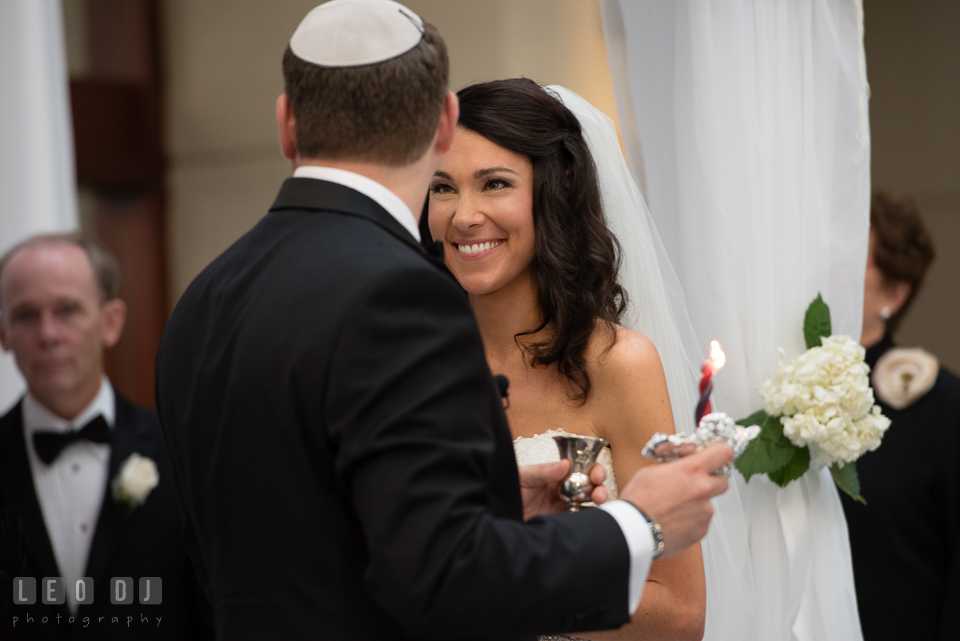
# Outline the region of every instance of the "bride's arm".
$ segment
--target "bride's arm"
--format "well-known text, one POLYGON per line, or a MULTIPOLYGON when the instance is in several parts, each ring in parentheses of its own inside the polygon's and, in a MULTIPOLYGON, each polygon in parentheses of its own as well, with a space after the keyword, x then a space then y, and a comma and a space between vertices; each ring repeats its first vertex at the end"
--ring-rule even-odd
MULTIPOLYGON (((671 405, 662 366, 654 345, 642 334, 617 327, 617 341, 607 352, 602 351, 609 345, 609 334, 601 325, 597 331, 590 375, 593 385, 588 403, 596 434, 610 441, 615 475, 619 483, 625 483, 642 466, 657 464, 641 455, 642 447, 655 432, 674 433, 671 405)), ((706 612, 706 593, 703 562, 699 543, 678 556, 653 562, 639 606, 630 623, 616 630, 577 635, 591 639, 702 639, 706 612)))

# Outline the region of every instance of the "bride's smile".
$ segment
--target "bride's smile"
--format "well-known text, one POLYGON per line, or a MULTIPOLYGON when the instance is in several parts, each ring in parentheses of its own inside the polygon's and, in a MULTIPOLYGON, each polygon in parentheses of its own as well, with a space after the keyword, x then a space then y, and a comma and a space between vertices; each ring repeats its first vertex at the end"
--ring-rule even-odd
POLYGON ((507 149, 474 132, 461 127, 457 131, 451 151, 445 156, 433 178, 430 189, 429 215, 430 231, 435 239, 444 241, 446 261, 454 275, 469 293, 479 295, 499 290, 532 269, 535 253, 535 235, 533 217, 533 195, 534 177, 532 163, 526 156, 507 149))
POLYGON ((475 260, 486 256, 488 252, 502 245, 505 239, 495 239, 497 240, 477 241, 478 240, 461 242, 456 241, 452 242, 460 253, 461 257, 467 260, 475 260))

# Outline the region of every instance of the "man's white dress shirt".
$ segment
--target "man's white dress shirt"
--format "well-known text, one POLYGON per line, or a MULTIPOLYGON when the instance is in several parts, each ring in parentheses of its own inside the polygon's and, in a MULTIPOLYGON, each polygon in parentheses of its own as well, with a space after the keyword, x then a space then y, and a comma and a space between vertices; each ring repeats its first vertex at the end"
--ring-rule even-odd
POLYGON ((28 392, 22 402, 22 419, 30 466, 37 497, 60 574, 66 579, 68 605, 73 614, 78 608, 74 591, 70 588, 84 574, 108 480, 110 445, 83 440, 75 442, 65 447, 51 464, 43 463, 33 447, 33 433, 39 430, 62 432, 81 428, 98 415, 102 415, 112 430, 115 423, 115 393, 107 378, 103 377, 98 395, 72 422, 62 419, 43 406, 28 392))
POLYGON ((334 183, 353 189, 371 198, 381 206, 407 230, 417 241, 421 240, 417 219, 403 200, 383 185, 367 177, 348 171, 334 168, 309 165, 305 165, 297 168, 294 172, 293 177, 312 178, 334 183))
MULTIPOLYGON (((654 549, 653 537, 647 522, 634 507, 625 501, 613 500, 599 506, 616 520, 626 539, 630 555, 630 570, 628 604, 628 610, 632 615, 638 607, 649 571, 654 549)), ((407 205, 394 193, 376 181, 352 172, 335 168, 304 165, 294 170, 294 177, 320 179, 351 188, 367 196, 376 202, 395 218, 419 242, 420 236, 417 221, 407 205)))

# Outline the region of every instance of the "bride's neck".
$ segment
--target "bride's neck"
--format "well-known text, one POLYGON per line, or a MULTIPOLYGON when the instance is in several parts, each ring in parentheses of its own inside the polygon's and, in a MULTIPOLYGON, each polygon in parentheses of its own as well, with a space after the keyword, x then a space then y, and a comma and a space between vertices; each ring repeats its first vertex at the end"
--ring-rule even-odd
MULTIPOLYGON (((541 314, 538 302, 536 274, 531 271, 521 275, 500 289, 489 293, 478 295, 470 294, 469 300, 477 320, 488 361, 494 369, 520 353, 515 339, 515 334, 536 328, 541 323, 541 314)), ((521 341, 542 339, 542 331, 536 335, 521 337, 521 341)))

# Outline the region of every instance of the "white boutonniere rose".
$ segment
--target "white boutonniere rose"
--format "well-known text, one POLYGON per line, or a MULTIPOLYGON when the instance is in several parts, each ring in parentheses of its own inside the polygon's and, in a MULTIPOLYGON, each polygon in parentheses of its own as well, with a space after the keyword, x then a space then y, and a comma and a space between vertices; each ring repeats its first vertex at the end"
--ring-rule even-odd
POLYGON ((129 513, 145 502, 150 493, 159 484, 159 474, 156 464, 152 459, 133 452, 122 464, 118 473, 112 481, 112 491, 114 500, 125 505, 129 513))

